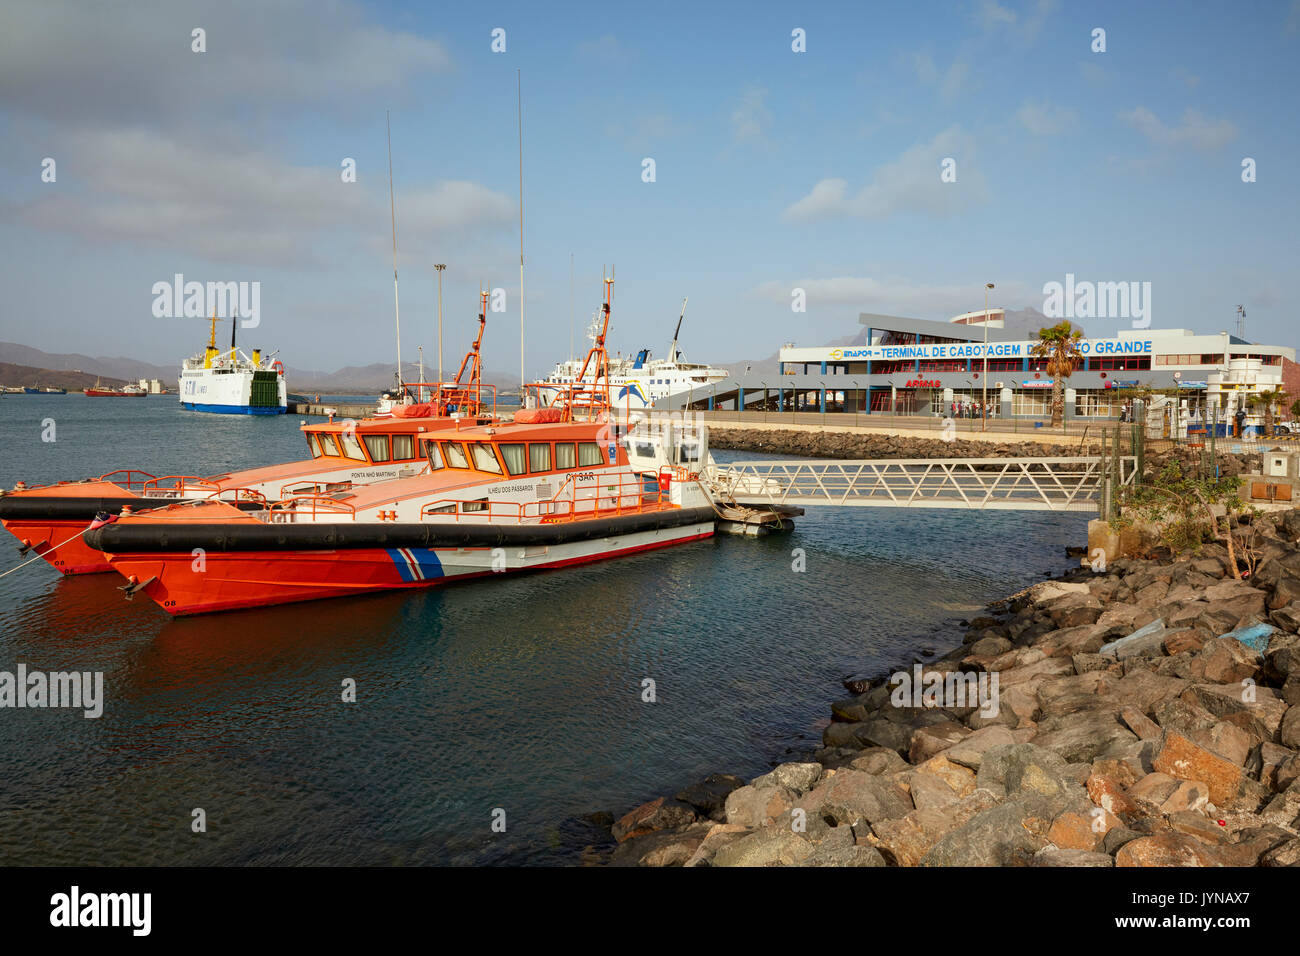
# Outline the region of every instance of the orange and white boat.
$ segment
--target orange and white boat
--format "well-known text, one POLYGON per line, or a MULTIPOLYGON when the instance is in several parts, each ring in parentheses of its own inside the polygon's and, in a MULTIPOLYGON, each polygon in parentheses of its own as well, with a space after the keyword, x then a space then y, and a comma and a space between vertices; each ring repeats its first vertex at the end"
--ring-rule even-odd
POLYGON ((390 417, 302 424, 310 458, 212 476, 158 476, 139 470, 118 470, 93 478, 32 487, 20 481, 12 491, 0 492, 0 523, 21 542, 21 552, 38 554, 64 575, 112 571, 106 556, 87 542, 85 535, 97 514, 117 515, 184 502, 220 501, 237 510, 259 510, 271 502, 298 495, 337 494, 367 483, 413 476, 429 470, 419 439, 424 433, 488 424, 496 419, 494 386, 482 384, 481 344, 486 320, 487 293, 481 293, 478 333, 454 380, 440 383, 410 383, 406 390, 416 401, 395 407, 390 417))
MULTIPOLYGON (((598 375, 565 389, 558 405, 520 410, 514 421, 431 431, 417 436, 428 469, 419 476, 331 490, 320 489, 248 510, 227 499, 180 503, 138 514, 128 514, 87 532, 87 545, 106 554, 112 566, 127 577, 127 596, 142 592, 171 614, 182 615, 261 606, 393 589, 420 588, 491 573, 564 567, 706 538, 713 535, 718 512, 696 473, 707 458, 707 432, 702 426, 655 431, 617 426, 608 401, 608 382, 598 375)), ((587 359, 605 367, 603 332, 587 359)), ((607 329, 612 280, 606 280, 604 310, 607 329)))

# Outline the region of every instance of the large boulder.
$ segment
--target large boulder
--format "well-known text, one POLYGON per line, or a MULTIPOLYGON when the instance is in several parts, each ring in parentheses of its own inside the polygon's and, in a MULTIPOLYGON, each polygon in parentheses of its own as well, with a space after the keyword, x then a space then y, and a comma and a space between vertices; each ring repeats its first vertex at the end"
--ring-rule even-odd
POLYGON ((771 771, 752 780, 751 785, 759 789, 774 787, 783 787, 791 791, 801 794, 813 788, 824 772, 823 767, 817 762, 793 762, 779 765, 771 771))
POLYGON ((712 866, 725 867, 791 866, 806 864, 815 852, 815 845, 785 828, 765 828, 730 842, 718 849, 712 860, 712 866))
POLYGON ((810 817, 816 816, 842 824, 857 825, 862 822, 869 824, 904 816, 914 808, 908 793, 895 782, 860 771, 841 769, 800 799, 795 805, 810 817))
POLYGON ((636 807, 612 825, 612 833, 616 840, 621 843, 633 837, 641 836, 656 831, 679 827, 696 821, 696 812, 692 806, 684 802, 661 797, 636 807))
POLYGON ((1058 810, 1051 801, 1033 793, 1000 804, 975 815, 968 822, 944 835, 920 860, 922 866, 1003 866, 1028 864, 1036 853, 1046 845, 1048 833, 1058 810))
POLYGON ((690 805, 700 814, 712 820, 720 822, 725 819, 725 803, 728 795, 745 784, 744 780, 738 776, 727 774, 711 774, 702 781, 688 786, 675 795, 676 800, 690 805))
POLYGON ((1137 740, 1137 736, 1121 723, 1116 712, 1108 708, 1046 718, 1039 723, 1033 744, 1057 753, 1068 762, 1090 761, 1100 754, 1110 751, 1117 743, 1137 740))
POLYGON ((1121 867, 1217 867, 1250 865, 1254 862, 1248 853, 1239 848, 1228 846, 1211 846, 1186 833, 1170 830, 1127 842, 1116 854, 1115 865, 1121 867))
POLYGON ((924 809, 914 810, 899 818, 884 820, 872 825, 872 829, 882 851, 897 864, 905 866, 916 866, 930 849, 945 835, 963 824, 977 814, 997 805, 997 796, 989 790, 975 790, 955 804, 942 810, 924 809))
POLYGON ((795 792, 783 786, 775 785, 760 787, 749 785, 734 790, 727 797, 725 803, 726 823, 739 824, 752 828, 767 826, 790 810, 799 796, 795 792))
POLYGON ((1154 770, 1179 780, 1202 781, 1208 785, 1210 801, 1219 807, 1226 807, 1245 792, 1243 781, 1247 780, 1243 767, 1201 746, 1179 733, 1167 729, 1162 736, 1153 763, 1154 770))

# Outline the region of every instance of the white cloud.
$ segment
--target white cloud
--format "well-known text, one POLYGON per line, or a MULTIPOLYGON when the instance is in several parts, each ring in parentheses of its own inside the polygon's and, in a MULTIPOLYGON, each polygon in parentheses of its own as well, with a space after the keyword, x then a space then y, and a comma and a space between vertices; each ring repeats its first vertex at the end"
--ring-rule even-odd
POLYGON ((1130 111, 1122 111, 1117 114, 1118 118, 1142 134, 1152 143, 1164 146, 1189 146, 1199 149, 1214 149, 1224 146, 1236 136, 1237 130, 1234 124, 1227 120, 1209 120, 1193 109, 1187 109, 1179 126, 1168 126, 1144 106, 1139 106, 1130 111))
POLYGON ((738 141, 762 139, 770 128, 773 120, 772 114, 765 104, 767 89, 759 87, 749 87, 742 95, 740 102, 731 114, 730 120, 733 138, 738 141))
POLYGON ((973 148, 970 138, 956 126, 939 134, 930 142, 913 146, 896 159, 877 168, 871 181, 854 195, 849 195, 847 180, 839 178, 823 179, 804 197, 788 207, 782 216, 789 221, 811 221, 841 216, 881 220, 897 213, 918 212, 940 217, 952 215, 988 200, 985 178, 971 163, 973 148), (940 163, 945 157, 956 160, 957 181, 940 182, 940 163))
MULTIPOLYGON (((142 130, 73 133, 60 151, 66 165, 80 170, 87 189, 44 195, 25 203, 0 206, 0 221, 17 221, 34 228, 113 242, 126 242, 224 261, 252 263, 268 267, 324 262, 362 247, 382 248, 390 238, 386 171, 360 172, 358 183, 342 183, 339 168, 296 166, 240 142, 224 141, 220 150, 142 130)), ((398 187, 398 230, 404 253, 418 254, 438 239, 464 241, 466 237, 510 228, 516 209, 514 200, 475 182, 445 181, 423 186, 398 187)))
MULTIPOLYGON (((917 316, 946 317, 983 307, 983 282, 939 285, 920 283, 901 277, 838 276, 822 278, 807 277, 783 281, 777 280, 763 283, 752 290, 751 294, 776 304, 788 307, 792 288, 802 288, 806 291, 809 308, 850 306, 866 311, 879 311, 917 316)), ((998 283, 997 296, 990 304, 1041 300, 1041 293, 1018 281, 998 283)))
POLYGON ((606 34, 598 39, 581 43, 578 48, 578 54, 581 58, 605 65, 613 65, 625 63, 632 57, 632 53, 622 46, 620 42, 615 36, 606 34))
POLYGON ((441 42, 367 23, 363 7, 345 0, 224 0, 219 5, 188 0, 140 0, 127 5, 74 3, 67 0, 6 0, 5 27, 0 33, 0 87, 6 90, 6 108, 51 122, 78 121, 97 124, 121 122, 161 126, 179 120, 208 125, 255 103, 260 112, 300 108, 306 103, 322 109, 373 99, 375 93, 396 91, 414 78, 450 72, 454 64, 441 42), (191 51, 191 31, 198 26, 206 31, 206 52, 191 51))
POLYGON ((1045 99, 1040 101, 1026 101, 1016 114, 1017 120, 1029 131, 1037 135, 1056 135, 1075 125, 1078 120, 1077 115, 1073 110, 1057 106, 1045 99))
POLYGON ((644 152, 658 147, 667 140, 679 137, 689 130, 689 126, 677 120, 672 114, 665 112, 645 113, 608 123, 605 128, 606 137, 621 141, 626 149, 636 152, 644 152))
POLYGON ((920 82, 926 85, 935 87, 944 100, 950 101, 967 88, 971 80, 971 72, 969 63, 959 56, 946 70, 940 70, 935 63, 933 57, 927 52, 913 54, 912 65, 920 82))
POLYGON ((986 32, 1002 31, 1025 45, 1033 44, 1048 18, 1058 8, 1057 0, 1030 0, 1018 10, 998 3, 993 0, 982 0, 976 10, 975 19, 986 32))

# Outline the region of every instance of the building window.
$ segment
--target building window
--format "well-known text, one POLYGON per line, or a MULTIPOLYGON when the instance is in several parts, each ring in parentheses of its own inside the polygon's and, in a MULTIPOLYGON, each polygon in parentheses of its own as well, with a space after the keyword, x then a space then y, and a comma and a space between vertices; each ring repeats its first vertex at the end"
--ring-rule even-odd
POLYGON ((1089 371, 1106 370, 1149 370, 1151 366, 1151 356, 1107 356, 1105 357, 1096 357, 1089 359, 1087 367, 1089 371))
MULTIPOLYGON (((954 359, 956 360, 922 360, 920 364, 920 371, 927 372, 966 371, 966 360, 954 359)), ((994 367, 994 363, 990 361, 989 366, 991 371, 994 367)))
POLYGON ((1107 391, 1081 390, 1076 393, 1076 403, 1075 414, 1082 417, 1114 417, 1118 415, 1119 407, 1116 396, 1107 391))
POLYGON ((1034 389, 1018 390, 1013 393, 1012 411, 1013 415, 1021 415, 1042 416, 1050 413, 1051 389, 1034 389))
MULTIPOLYGON (((1022 367, 1022 361, 1018 359, 990 359, 988 362, 988 368, 989 372, 1000 371, 1019 371, 1022 367)), ((973 362, 973 368, 982 370, 983 366, 983 359, 973 362)))

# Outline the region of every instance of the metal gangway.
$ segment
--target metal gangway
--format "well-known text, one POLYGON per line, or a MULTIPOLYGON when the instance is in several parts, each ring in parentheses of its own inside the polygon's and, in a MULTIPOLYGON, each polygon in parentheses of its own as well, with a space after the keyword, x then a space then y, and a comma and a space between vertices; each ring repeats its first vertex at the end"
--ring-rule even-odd
POLYGON ((853 506, 942 508, 982 510, 1097 511, 1105 514, 1118 485, 1132 485, 1137 469, 1137 456, 846 460, 744 461, 725 463, 709 462, 700 479, 716 498, 729 504, 749 506, 853 506))

